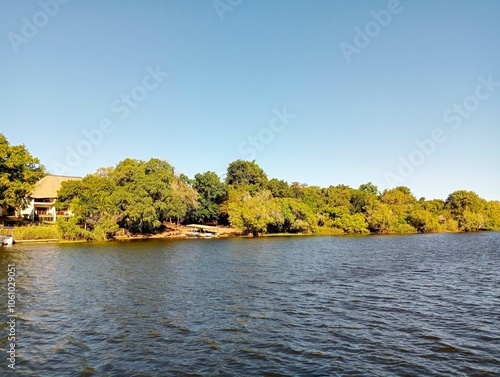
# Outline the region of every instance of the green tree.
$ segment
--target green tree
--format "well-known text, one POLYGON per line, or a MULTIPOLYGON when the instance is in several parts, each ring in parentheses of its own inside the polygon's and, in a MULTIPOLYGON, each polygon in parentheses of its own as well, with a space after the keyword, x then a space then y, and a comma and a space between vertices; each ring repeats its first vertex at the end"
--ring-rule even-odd
POLYGON ((252 191, 263 189, 267 183, 267 176, 260 166, 253 162, 241 160, 237 160, 229 164, 226 177, 226 184, 236 188, 241 186, 248 187, 252 191))
POLYGON ((485 214, 487 206, 487 202, 478 196, 475 192, 462 190, 451 193, 446 200, 445 207, 450 211, 451 215, 458 223, 459 229, 465 231, 472 231, 480 229, 485 224, 486 218, 485 214))
POLYGON ((174 218, 177 222, 177 224, 184 220, 188 213, 195 211, 198 207, 198 193, 189 185, 181 179, 176 177, 172 183, 172 196, 165 202, 166 206, 166 211, 163 212, 169 219, 174 218))
POLYGON ((339 207, 343 206, 347 208, 351 211, 352 210, 352 206, 351 202, 353 189, 346 185, 339 185, 335 186, 330 186, 327 188, 322 190, 328 207, 339 207))
POLYGON ((437 216, 427 211, 422 209, 418 209, 411 212, 408 218, 408 223, 415 228, 418 232, 423 233, 431 233, 436 232, 440 230, 440 225, 437 216))
POLYGON ((370 182, 369 182, 365 184, 361 184, 358 189, 359 190, 367 193, 374 196, 377 196, 379 191, 378 192, 378 187, 370 182))
POLYGON ((311 208, 304 203, 294 198, 277 198, 275 200, 282 215, 276 218, 281 221, 275 222, 277 232, 286 232, 295 233, 310 232, 316 224, 317 222, 316 216, 311 209, 311 208))
POLYGON ((333 228, 341 229, 343 232, 352 234, 357 233, 363 234, 364 233, 369 233, 368 227, 368 223, 363 215, 359 213, 351 214, 349 210, 346 206, 341 206, 337 207, 333 207, 326 211, 329 217, 329 221, 326 222, 326 225, 333 228))
POLYGON ((118 224, 122 227, 135 233, 150 233, 156 231, 167 218, 178 218, 183 215, 182 198, 182 190, 178 189, 175 197, 173 185, 178 186, 179 179, 175 176, 173 167, 165 161, 157 159, 151 159, 146 162, 141 160, 125 159, 118 164, 112 175, 116 185, 116 189, 113 195, 113 199, 118 209, 118 224))
POLYGON ((190 216, 195 222, 207 222, 212 221, 218 223, 221 215, 221 205, 227 198, 227 191, 226 186, 220 179, 216 173, 209 171, 203 173, 199 173, 195 175, 192 186, 199 193, 199 206, 191 211, 190 216))
POLYGON ((351 192, 351 197, 350 201, 351 205, 351 213, 361 213, 365 214, 367 212, 368 208, 373 207, 378 200, 376 194, 373 193, 373 190, 357 189, 358 190, 353 189, 351 192))
POLYGON ((397 216, 395 216, 389 205, 384 203, 377 203, 373 207, 369 208, 367 212, 366 219, 368 223, 369 230, 376 233, 389 233, 393 231, 397 226, 398 222, 397 216))
POLYGON ((16 215, 20 216, 20 210, 26 207, 28 198, 38 181, 46 175, 45 169, 40 163, 39 159, 32 156, 24 145, 11 146, 3 134, 0 134, 0 205, 5 213, 8 207, 13 207, 16 211, 16 215))
POLYGON ((292 198, 293 194, 288 183, 287 182, 283 180, 279 180, 275 178, 273 178, 267 182, 267 189, 270 190, 274 198, 292 198))
POLYGON ((485 228, 489 230, 500 230, 500 201, 490 201, 487 205, 486 213, 487 217, 485 228))
POLYGON ((102 240, 112 238, 118 229, 116 222, 116 208, 113 202, 112 197, 115 190, 115 184, 113 180, 101 174, 103 172, 99 170, 96 174, 88 175, 81 180, 72 180, 63 182, 58 193, 58 200, 55 205, 59 209, 67 207, 74 215, 69 219, 61 219, 58 223, 64 238, 73 239, 89 239, 102 240))
POLYGON ((260 233, 265 233, 268 228, 283 223, 283 217, 279 208, 270 191, 266 190, 258 192, 253 195, 246 191, 242 192, 237 190, 231 190, 229 193, 229 199, 228 210, 230 223, 234 228, 239 229, 247 233, 251 233, 256 236, 260 233))

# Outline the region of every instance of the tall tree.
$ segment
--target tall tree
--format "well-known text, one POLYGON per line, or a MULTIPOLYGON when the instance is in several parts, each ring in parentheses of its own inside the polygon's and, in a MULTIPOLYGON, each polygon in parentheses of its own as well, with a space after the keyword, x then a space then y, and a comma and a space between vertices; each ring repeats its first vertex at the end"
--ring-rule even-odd
POLYGON ((248 192, 243 192, 234 190, 229 193, 229 202, 228 209, 230 222, 233 227, 255 235, 266 232, 269 227, 283 222, 283 217, 279 207, 269 191, 265 190, 258 192, 253 195, 248 192))
POLYGON ((29 195, 34 188, 36 183, 46 174, 45 169, 40 163, 39 159, 32 156, 24 145, 11 146, 3 134, 0 134, 0 203, 5 213, 8 207, 13 207, 16 211, 16 215, 20 216, 20 210, 26 207, 29 195))
POLYGON ((469 231, 474 231, 482 228, 486 220, 484 213, 487 208, 487 202, 472 191, 459 190, 450 194, 447 199, 445 204, 446 208, 450 211, 452 216, 458 223, 460 230, 469 231))
POLYGON ((112 175, 117 187, 113 195, 114 201, 119 211, 118 223, 124 228, 136 233, 148 233, 153 232, 160 227, 162 222, 170 217, 178 217, 179 210, 173 201, 174 195, 173 184, 178 180, 175 176, 173 167, 165 161, 153 158, 148 161, 125 159, 118 164, 112 175))
POLYGON ((227 198, 227 191, 226 186, 220 179, 216 173, 209 171, 196 174, 192 183, 192 187, 199 193, 199 206, 193 210, 190 216, 195 222, 207 222, 209 221, 218 222, 221 215, 221 209, 220 207, 227 198))
POLYGON ((260 166, 253 161, 237 160, 231 163, 230 163, 227 169, 226 184, 230 185, 236 188, 242 186, 246 186, 251 187, 255 190, 259 190, 264 188, 267 182, 267 176, 260 166))
POLYGON ((115 183, 111 178, 100 174, 104 171, 100 170, 94 174, 88 175, 81 180, 73 180, 63 182, 58 193, 58 200, 55 206, 60 209, 66 207, 70 209, 74 216, 68 221, 64 220, 59 222, 60 229, 61 229, 65 238, 71 238, 102 239, 112 238, 118 229, 116 222, 117 218, 117 210, 113 200, 113 194, 116 188, 115 183), (78 227, 84 228, 82 232, 78 227))

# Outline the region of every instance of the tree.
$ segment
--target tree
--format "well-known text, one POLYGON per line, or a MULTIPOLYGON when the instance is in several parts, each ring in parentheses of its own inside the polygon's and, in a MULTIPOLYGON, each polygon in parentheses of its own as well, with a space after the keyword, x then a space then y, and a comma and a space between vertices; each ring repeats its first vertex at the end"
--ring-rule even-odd
POLYGON ((289 198, 293 197, 293 194, 287 182, 283 180, 279 180, 275 178, 273 178, 267 182, 267 189, 270 190, 274 198, 289 198))
POLYGON ((198 208, 198 193, 189 185, 181 179, 176 177, 173 181, 172 186, 172 196, 164 203, 166 204, 164 213, 169 219, 172 218, 176 219, 177 224, 185 218, 188 213, 198 208))
POLYGON ((478 230, 484 225, 485 219, 484 213, 487 207, 487 202, 483 199, 479 197, 476 193, 471 191, 460 190, 454 192, 448 196, 445 203, 445 207, 450 211, 453 218, 458 221, 459 229, 466 231, 478 230))
POLYGON ((420 209, 418 210, 412 211, 408 217, 408 223, 415 228, 418 232, 423 233, 431 233, 439 231, 440 227, 439 222, 437 217, 431 213, 425 210, 420 209))
POLYGON ((200 173, 196 174, 191 186, 199 193, 199 206, 191 212, 190 216, 194 221, 199 222, 218 221, 221 215, 221 205, 227 198, 227 191, 226 186, 220 179, 216 173, 209 171, 201 174, 200 173))
POLYGON ((259 190, 264 188, 267 183, 267 176, 259 165, 254 162, 241 160, 237 160, 229 164, 226 177, 226 184, 235 187, 235 188, 243 186, 251 188, 251 190, 259 190))
POLYGON ((142 233, 151 233, 158 229, 165 220, 173 217, 178 219, 185 213, 182 206, 183 194, 179 180, 174 174, 174 169, 168 162, 157 159, 151 159, 146 162, 141 160, 125 159, 118 164, 112 174, 116 187, 113 197, 119 213, 118 222, 120 226, 133 232, 142 233), (175 184, 177 191, 173 190, 175 184))
POLYGON ((376 233, 389 233, 396 227, 398 222, 397 217, 393 213, 389 205, 382 203, 377 203, 376 205, 368 209, 366 219, 368 223, 369 230, 376 233))
POLYGON ((253 195, 248 192, 243 192, 236 190, 229 192, 229 202, 228 209, 230 222, 232 226, 245 232, 250 233, 256 236, 260 233, 266 232, 268 228, 283 223, 283 218, 281 212, 276 202, 269 191, 265 190, 258 192, 253 195))
POLYGON ((369 182, 365 184, 361 184, 358 189, 359 190, 375 196, 378 195, 378 187, 370 182, 369 182))
POLYGON ((368 227, 368 223, 363 215, 359 213, 351 214, 348 208, 344 206, 330 208, 328 212, 330 219, 326 225, 335 228, 341 229, 343 232, 352 234, 357 233, 369 233, 368 227))
POLYGON ((46 175, 45 168, 40 163, 39 159, 32 156, 24 145, 11 146, 3 134, 0 134, 0 205, 5 213, 8 207, 13 207, 16 211, 16 215, 20 216, 20 210, 26 207, 28 198, 38 181, 46 175))
POLYGON ((59 209, 67 207, 74 215, 69 219, 62 219, 59 222, 59 227, 64 237, 71 239, 93 239, 102 240, 112 238, 119 227, 116 223, 117 217, 117 210, 112 198, 116 188, 113 179, 102 174, 103 170, 100 170, 94 174, 88 175, 81 180, 72 180, 63 182, 58 193, 58 200, 55 205, 59 209))
POLYGON ((373 192, 373 190, 357 189, 358 190, 353 189, 351 192, 351 197, 350 201, 351 205, 351 213, 366 213, 367 209, 373 206, 377 201, 377 196, 373 192))
POLYGON ((491 230, 500 230, 500 201, 491 201, 489 202, 488 202, 486 211, 487 219, 485 226, 486 229, 491 230))
POLYGON ((311 209, 305 203, 293 198, 279 198, 275 200, 282 215, 278 219, 283 221, 275 223, 277 232, 288 232, 295 233, 310 232, 317 222, 316 216, 311 209))

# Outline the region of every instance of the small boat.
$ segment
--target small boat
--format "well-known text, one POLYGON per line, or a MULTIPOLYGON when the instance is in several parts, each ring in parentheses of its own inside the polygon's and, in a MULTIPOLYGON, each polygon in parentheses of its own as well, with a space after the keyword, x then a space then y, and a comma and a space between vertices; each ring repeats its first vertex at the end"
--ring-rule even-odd
POLYGON ((4 226, 0 227, 0 245, 4 246, 8 246, 13 244, 14 242, 12 230, 13 228, 11 227, 4 226), (5 233, 4 230, 8 230, 5 233))
POLYGON ((211 227, 202 225, 195 224, 191 224, 186 226, 193 229, 185 233, 185 235, 189 238, 208 238, 217 237, 218 233, 214 227, 211 227))

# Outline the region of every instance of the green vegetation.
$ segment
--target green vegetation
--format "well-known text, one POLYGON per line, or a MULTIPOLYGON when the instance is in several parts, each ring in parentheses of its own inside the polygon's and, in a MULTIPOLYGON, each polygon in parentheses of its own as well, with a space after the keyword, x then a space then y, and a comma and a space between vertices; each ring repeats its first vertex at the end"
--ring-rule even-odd
POLYGON ((24 145, 11 146, 3 134, 0 134, 0 205, 5 215, 9 207, 14 208, 18 216, 21 209, 27 205, 26 200, 37 182, 46 174, 44 169, 39 160, 30 154, 24 145))
POLYGON ((371 183, 363 184, 357 189, 342 185, 324 188, 296 183, 289 184, 275 178, 269 180, 263 170, 254 162, 238 160, 229 164, 226 180, 222 182, 214 172, 197 173, 192 180, 185 176, 176 177, 172 166, 166 162, 155 159, 144 161, 126 159, 113 168, 102 169, 80 181, 64 182, 59 193, 59 207, 70 207, 75 216, 58 223, 62 238, 67 239, 102 240, 112 238, 120 228, 132 233, 153 233, 161 230, 164 221, 211 223, 229 225, 246 234, 319 234, 323 235, 383 233, 424 233, 456 231, 500 230, 500 201, 489 202, 468 191, 456 191, 445 200, 417 200, 408 187, 398 187, 381 192, 371 183))
MULTIPOLYGON (((184 175, 177 176, 172 165, 157 158, 144 161, 127 158, 114 167, 102 168, 82 179, 63 182, 58 194, 57 208, 70 208, 73 216, 58 221, 56 232, 51 228, 28 227, 22 230, 16 230, 18 239, 28 238, 39 239, 41 234, 48 238, 61 238, 69 240, 104 240, 113 238, 117 233, 148 234, 159 232, 169 223, 208 223, 231 226, 245 234, 316 234, 421 233, 490 230, 500 230, 500 201, 485 201, 473 192, 461 190, 450 194, 446 200, 416 199, 409 188, 401 186, 380 192, 376 186, 369 182, 355 188, 344 185, 324 187, 310 186, 296 182, 290 183, 274 178, 269 179, 263 169, 254 162, 237 160, 229 164, 225 181, 221 181, 217 174, 209 171, 197 174, 191 179, 184 175)), ((0 133, 0 205, 21 208, 35 182, 45 174, 43 167, 23 146, 11 146, 0 133)))
POLYGON ((198 205, 198 193, 188 184, 174 174, 174 168, 166 162, 156 159, 152 159, 146 162, 132 159, 126 159, 113 168, 100 169, 94 174, 88 175, 80 181, 65 181, 59 191, 57 206, 61 208, 68 208, 75 214, 67 220, 61 219, 58 223, 64 239, 106 240, 113 237, 120 228, 136 234, 153 233, 161 228, 164 221, 174 221, 180 222, 186 217, 187 213, 194 210, 198 205))
POLYGON ((489 202, 468 191, 456 191, 445 200, 417 200, 408 188, 402 186, 380 192, 373 183, 366 183, 356 189, 345 185, 331 186, 324 188, 296 183, 289 184, 275 178, 269 180, 263 170, 254 162, 237 160, 229 164, 225 183, 213 172, 198 173, 192 180, 185 176, 176 177, 172 165, 154 158, 148 162, 126 159, 113 168, 102 169, 80 181, 64 182, 59 194, 59 206, 70 208, 74 214, 70 219, 59 223, 62 237, 68 239, 102 240, 113 237, 120 228, 132 233, 153 233, 161 230, 163 222, 174 220, 178 223, 207 222, 232 226, 245 234, 313 234, 424 233, 454 231, 500 230, 500 202, 494 201, 489 202))
POLYGON ((15 240, 31 240, 54 239, 60 239, 61 237, 59 230, 57 225, 53 224, 54 225, 36 225, 16 227, 13 228, 13 236, 15 240))

